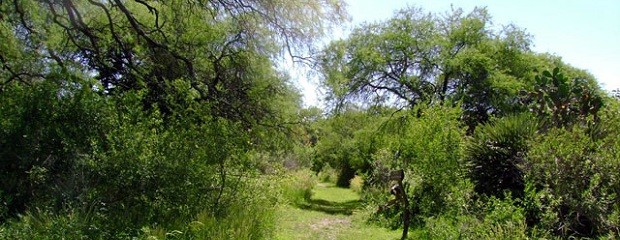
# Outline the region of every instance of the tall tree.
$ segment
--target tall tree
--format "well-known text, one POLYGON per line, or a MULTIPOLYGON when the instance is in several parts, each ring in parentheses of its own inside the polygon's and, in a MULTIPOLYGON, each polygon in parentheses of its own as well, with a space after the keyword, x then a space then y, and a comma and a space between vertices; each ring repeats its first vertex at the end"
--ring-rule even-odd
POLYGON ((423 102, 437 104, 462 105, 465 122, 472 128, 480 122, 486 122, 491 115, 511 111, 519 90, 531 67, 528 59, 530 36, 512 25, 506 26, 500 31, 492 30, 490 17, 485 8, 477 8, 467 14, 459 9, 440 15, 427 14, 416 8, 409 8, 401 11, 388 21, 363 25, 353 31, 349 38, 331 43, 323 52, 319 66, 323 77, 323 83, 329 89, 332 99, 343 102, 348 101, 359 101, 376 104, 393 104, 405 107, 411 107, 423 102))

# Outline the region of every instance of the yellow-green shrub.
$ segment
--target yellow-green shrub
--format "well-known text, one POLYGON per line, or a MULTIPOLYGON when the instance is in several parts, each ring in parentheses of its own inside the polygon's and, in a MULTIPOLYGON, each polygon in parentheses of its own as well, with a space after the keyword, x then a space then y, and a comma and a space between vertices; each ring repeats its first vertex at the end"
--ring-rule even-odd
POLYGON ((282 196, 284 201, 288 203, 295 204, 299 204, 303 203, 311 198, 312 194, 312 190, 317 183, 318 182, 316 177, 310 170, 304 169, 306 170, 300 170, 284 174, 284 175, 279 182, 282 196))
POLYGON ((364 181, 362 177, 358 175, 357 175, 352 179, 350 181, 350 189, 357 193, 361 193, 364 185, 364 181))

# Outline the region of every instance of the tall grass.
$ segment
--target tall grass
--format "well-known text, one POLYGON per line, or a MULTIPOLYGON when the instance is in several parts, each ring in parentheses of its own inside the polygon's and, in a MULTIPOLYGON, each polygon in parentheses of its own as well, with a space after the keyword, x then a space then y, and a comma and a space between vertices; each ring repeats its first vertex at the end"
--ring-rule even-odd
POLYGON ((112 236, 112 234, 97 227, 96 221, 93 217, 83 213, 77 212, 62 214, 55 214, 46 210, 36 209, 14 219, 11 219, 0 226, 0 239, 4 240, 13 239, 86 239, 84 238, 96 239, 128 238, 128 236, 112 236))
POLYGON ((191 228, 192 238, 203 239, 219 239, 223 240, 234 239, 269 239, 274 228, 275 213, 273 208, 274 204, 256 202, 246 204, 238 204, 230 211, 234 213, 222 218, 215 218, 207 214, 203 214, 199 215, 196 221, 191 223, 191 228))
POLYGON ((362 177, 358 175, 357 175, 352 179, 350 181, 350 189, 359 194, 361 194, 363 189, 364 183, 364 181, 362 177))
POLYGON ((312 194, 312 190, 317 183, 318 182, 317 178, 311 171, 306 169, 307 170, 300 170, 293 172, 287 173, 281 178, 279 182, 280 188, 280 192, 283 199, 286 203, 297 205, 302 204, 306 202, 311 199, 312 194))
MULTIPOLYGON (((122 231, 106 228, 108 220, 103 216, 91 214, 87 211, 77 211, 61 214, 38 209, 27 213, 20 217, 9 221, 0 226, 0 239, 132 239, 223 239, 270 239, 275 227, 275 213, 277 204, 283 201, 283 195, 279 187, 282 177, 261 176, 254 178, 249 178, 241 182, 239 188, 243 189, 218 212, 216 213, 205 205, 204 209, 193 217, 174 219, 174 223, 145 225, 132 231, 122 231)), ((137 216, 126 216, 130 218, 137 216)))

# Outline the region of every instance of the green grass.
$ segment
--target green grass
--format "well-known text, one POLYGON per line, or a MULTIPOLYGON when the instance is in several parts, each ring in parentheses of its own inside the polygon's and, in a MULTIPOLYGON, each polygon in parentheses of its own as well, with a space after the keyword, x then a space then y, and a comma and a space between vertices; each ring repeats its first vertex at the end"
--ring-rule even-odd
POLYGON ((313 196, 310 201, 297 207, 286 205, 279 208, 277 215, 277 222, 275 238, 279 240, 298 239, 302 240, 317 239, 349 239, 353 240, 366 239, 400 239, 401 231, 395 231, 366 224, 361 209, 362 205, 358 194, 349 189, 338 188, 330 184, 319 183, 313 191, 313 196))
POLYGON ((348 188, 343 188, 335 187, 335 185, 330 183, 320 183, 316 185, 313 191, 312 199, 323 200, 336 203, 342 203, 356 201, 360 201, 360 195, 348 188))

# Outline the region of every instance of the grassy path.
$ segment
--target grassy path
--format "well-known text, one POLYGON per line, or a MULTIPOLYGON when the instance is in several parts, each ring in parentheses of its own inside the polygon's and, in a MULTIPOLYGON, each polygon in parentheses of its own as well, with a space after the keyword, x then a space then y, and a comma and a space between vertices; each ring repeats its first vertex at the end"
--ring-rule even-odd
POLYGON ((349 239, 353 240, 370 239, 400 239, 400 232, 369 225, 365 224, 364 220, 359 211, 361 204, 359 195, 349 189, 339 188, 329 184, 321 183, 315 187, 312 198, 308 203, 298 207, 290 206, 282 206, 279 210, 276 231, 276 239, 282 240, 313 239, 329 240, 336 239, 349 239))

